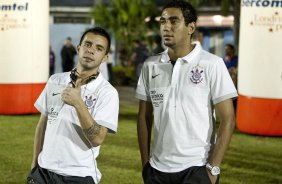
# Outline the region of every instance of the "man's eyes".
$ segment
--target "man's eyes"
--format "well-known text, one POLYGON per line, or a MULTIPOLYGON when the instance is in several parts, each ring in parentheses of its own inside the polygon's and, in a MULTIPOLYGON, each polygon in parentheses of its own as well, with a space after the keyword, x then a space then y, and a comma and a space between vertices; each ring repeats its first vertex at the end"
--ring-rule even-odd
POLYGON ((173 19, 169 21, 173 24, 175 24, 180 21, 177 19, 173 19))
POLYGON ((86 43, 85 41, 84 46, 88 47, 91 47, 91 44, 87 42, 86 43))
MULTIPOLYGON (((103 52, 105 50, 103 46, 98 45, 94 45, 94 49, 100 52, 103 52)), ((93 43, 88 42, 84 42, 83 46, 87 48, 89 48, 93 47, 93 43)))
POLYGON ((160 20, 160 24, 165 24, 167 22, 164 20, 160 20))
POLYGON ((98 52, 99 51, 103 51, 103 48, 101 47, 97 47, 98 52))
POLYGON ((165 20, 160 20, 160 24, 162 24, 162 25, 167 23, 168 22, 169 22, 174 25, 175 24, 176 24, 180 21, 177 19, 172 19, 167 21, 165 20))

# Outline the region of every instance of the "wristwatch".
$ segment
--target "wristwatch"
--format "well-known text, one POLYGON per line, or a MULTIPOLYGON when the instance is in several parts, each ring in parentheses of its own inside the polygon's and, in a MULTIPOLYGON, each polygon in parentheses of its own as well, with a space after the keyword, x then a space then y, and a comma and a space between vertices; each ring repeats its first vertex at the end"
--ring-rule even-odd
POLYGON ((220 173, 220 168, 218 166, 214 166, 208 163, 207 162, 206 167, 210 172, 213 176, 219 175, 220 173))

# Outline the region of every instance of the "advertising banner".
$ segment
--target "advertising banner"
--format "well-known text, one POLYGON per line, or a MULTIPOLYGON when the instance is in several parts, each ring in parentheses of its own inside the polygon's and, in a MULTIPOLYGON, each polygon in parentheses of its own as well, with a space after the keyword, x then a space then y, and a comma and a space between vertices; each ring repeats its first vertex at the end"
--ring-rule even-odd
POLYGON ((280 48, 282 41, 282 0, 241 0, 241 7, 239 53, 238 80, 238 89, 239 95, 237 114, 237 127, 243 132, 266 135, 282 135, 282 53, 280 48))
POLYGON ((0 114, 20 114, 37 112, 33 106, 34 101, 38 96, 43 88, 48 78, 49 62, 49 1, 45 0, 13 0, 0 0, 0 47, 1 51, 0 56, 0 114))

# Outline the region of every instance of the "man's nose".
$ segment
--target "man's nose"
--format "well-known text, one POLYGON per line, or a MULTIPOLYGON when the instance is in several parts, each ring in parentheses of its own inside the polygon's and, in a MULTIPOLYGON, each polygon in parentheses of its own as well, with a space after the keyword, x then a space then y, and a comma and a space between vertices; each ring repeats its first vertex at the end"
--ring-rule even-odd
POLYGON ((87 52, 93 54, 95 53, 95 48, 92 46, 87 48, 87 52))
POLYGON ((168 31, 171 30, 172 25, 170 25, 172 24, 168 21, 164 23, 162 27, 163 32, 164 31, 168 31))

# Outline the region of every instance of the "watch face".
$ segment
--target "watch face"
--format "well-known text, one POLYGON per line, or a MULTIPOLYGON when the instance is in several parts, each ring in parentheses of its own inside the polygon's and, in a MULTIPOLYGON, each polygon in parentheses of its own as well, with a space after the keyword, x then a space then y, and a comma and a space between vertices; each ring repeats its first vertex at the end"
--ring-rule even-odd
POLYGON ((216 166, 214 166, 211 171, 212 176, 213 175, 217 175, 220 174, 220 168, 216 166))

